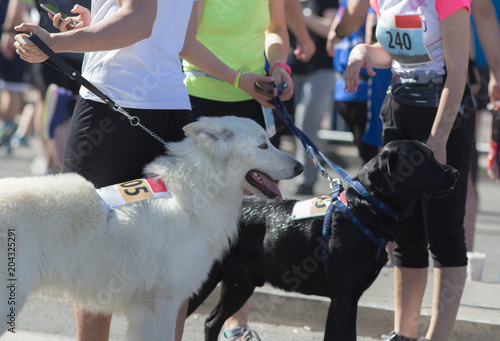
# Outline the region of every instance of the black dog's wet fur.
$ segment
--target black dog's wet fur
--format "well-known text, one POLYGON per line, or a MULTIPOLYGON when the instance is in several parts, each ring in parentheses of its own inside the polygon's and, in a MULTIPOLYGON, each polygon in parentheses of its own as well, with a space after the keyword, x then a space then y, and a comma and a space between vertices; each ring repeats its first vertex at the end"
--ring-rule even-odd
MULTIPOLYGON (((236 312, 252 294, 256 286, 262 286, 267 283, 287 291, 330 297, 331 301, 323 340, 356 341, 356 318, 358 301, 363 292, 369 287, 387 261, 387 251, 377 252, 374 244, 340 212, 334 211, 326 245, 322 245, 322 234, 323 216, 295 221, 290 218, 296 200, 286 200, 282 203, 249 197, 243 204, 238 242, 221 262, 214 264, 209 277, 197 295, 190 300, 189 315, 208 297, 218 283, 222 281, 220 301, 207 319, 205 326, 205 341, 216 341, 225 320, 236 312), (321 259, 324 246, 327 252, 325 262, 321 259)), ((369 192, 390 207, 400 218, 409 216, 418 197, 432 198, 444 196, 450 192, 458 177, 458 171, 438 163, 429 149, 419 142, 399 141, 388 144, 381 153, 364 166, 355 179, 361 182, 369 192)), ((388 241, 393 240, 397 230, 397 222, 369 204, 366 200, 349 187, 345 193, 349 208, 360 221, 378 237, 388 241)))

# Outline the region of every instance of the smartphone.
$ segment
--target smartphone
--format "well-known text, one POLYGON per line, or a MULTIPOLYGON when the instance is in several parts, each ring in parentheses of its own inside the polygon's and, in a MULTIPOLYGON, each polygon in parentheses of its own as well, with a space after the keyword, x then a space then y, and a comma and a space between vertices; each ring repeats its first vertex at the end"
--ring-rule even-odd
MULTIPOLYGON (((64 19, 68 18, 69 16, 61 11, 55 7, 47 4, 40 4, 40 7, 49 13, 53 14, 51 15, 56 15, 57 13, 61 13, 61 18, 64 19)), ((72 19, 67 25, 68 26, 72 28, 76 27, 72 19)))
POLYGON ((271 98, 275 97, 274 96, 274 91, 275 87, 274 83, 268 83, 254 82, 254 89, 258 92, 263 94, 271 98))

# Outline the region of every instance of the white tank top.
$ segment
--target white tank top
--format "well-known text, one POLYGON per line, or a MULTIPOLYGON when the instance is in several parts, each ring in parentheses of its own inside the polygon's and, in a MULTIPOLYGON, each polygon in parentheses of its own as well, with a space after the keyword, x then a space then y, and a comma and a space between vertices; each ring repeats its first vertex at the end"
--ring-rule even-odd
MULTIPOLYGON (((158 0, 157 18, 152 17, 151 20, 155 20, 151 37, 140 41, 130 46, 115 50, 85 53, 82 75, 86 78, 120 106, 128 108, 147 109, 191 109, 187 90, 183 82, 184 78, 179 58, 179 53, 182 48, 194 0, 158 0)), ((111 14, 119 10, 120 6, 116 0, 92 0, 92 15, 94 24, 111 14)), ((79 94, 84 98, 103 102, 86 89, 82 87, 79 94)))

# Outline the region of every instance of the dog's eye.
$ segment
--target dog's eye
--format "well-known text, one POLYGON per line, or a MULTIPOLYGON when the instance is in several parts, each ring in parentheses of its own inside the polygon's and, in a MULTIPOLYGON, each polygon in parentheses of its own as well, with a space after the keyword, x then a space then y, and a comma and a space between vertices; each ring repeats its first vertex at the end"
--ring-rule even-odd
POLYGON ((259 144, 258 148, 263 149, 268 149, 268 144, 266 143, 264 143, 260 145, 259 144))

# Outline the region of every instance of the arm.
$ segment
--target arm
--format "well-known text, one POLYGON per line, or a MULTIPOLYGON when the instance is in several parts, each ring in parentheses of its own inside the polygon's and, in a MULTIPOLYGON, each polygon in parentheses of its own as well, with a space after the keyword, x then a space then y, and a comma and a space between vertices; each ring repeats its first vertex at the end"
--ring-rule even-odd
POLYGON ((373 34, 375 25, 376 27, 377 21, 377 14, 375 13, 372 13, 368 14, 366 19, 365 34, 365 43, 370 44, 374 43, 373 38, 373 34))
MULTIPOLYGON (((154 20, 151 19, 157 17, 157 0, 118 0, 120 9, 103 20, 92 25, 81 28, 59 33, 49 33, 38 26, 33 24, 22 24, 16 27, 16 31, 29 31, 40 36, 43 41, 57 53, 64 52, 82 53, 86 52, 110 50, 122 48, 133 44, 150 36, 152 31, 154 20)), ((41 62, 47 58, 44 54, 29 41, 27 34, 17 34, 15 46, 23 59, 29 62, 41 62)))
POLYGON ((319 16, 312 13, 308 15, 304 15, 306 26, 313 32, 317 35, 321 37, 326 39, 328 35, 331 26, 334 18, 335 18, 337 10, 333 8, 324 11, 323 16, 319 16))
POLYGON ((14 33, 15 35, 14 27, 24 21, 30 21, 29 11, 29 7, 28 3, 17 0, 10 0, 5 18, 2 29, 2 33, 0 45, 0 49, 5 58, 9 60, 13 59, 15 55, 15 50, 13 46, 14 40, 14 33))
POLYGON ((392 63, 392 58, 379 43, 377 43, 370 45, 364 43, 358 45, 353 48, 349 56, 348 64, 345 73, 345 90, 349 91, 349 93, 356 93, 359 82, 359 74, 362 67, 365 67, 368 75, 373 76, 377 75, 372 68, 390 68, 392 63))
POLYGON ((340 42, 342 39, 336 37, 336 33, 335 32, 336 28, 339 24, 341 21, 341 17, 338 12, 337 12, 332 22, 327 35, 327 42, 326 47, 327 53, 330 57, 334 57, 334 45, 340 42))
POLYGON ((333 45, 339 43, 343 38, 348 36, 358 29, 364 24, 369 6, 370 8, 369 0, 350 0, 347 5, 346 9, 344 13, 341 21, 338 25, 333 23, 328 36, 328 51, 333 50, 333 45))
POLYGON ((489 94, 490 98, 490 102, 494 104, 494 110, 500 110, 500 49, 498 48, 500 45, 500 30, 494 7, 491 0, 473 0, 471 3, 471 9, 477 34, 486 57, 490 73, 489 94))
POLYGON ((437 112, 427 144, 432 149, 437 160, 442 163, 446 163, 446 144, 460 107, 467 78, 468 59, 469 55, 468 44, 466 49, 462 43, 469 40, 470 31, 469 22, 470 19, 468 10, 463 7, 447 17, 441 22, 445 62, 447 71, 447 75, 437 112))
POLYGON ((194 1, 192 10, 183 46, 182 50, 179 52, 179 56, 181 59, 183 55, 187 55, 190 51, 194 44, 196 40, 196 35, 198 23, 201 15, 201 11, 203 0, 198 1, 194 1))
POLYGON ((316 51, 316 47, 309 34, 307 29, 306 22, 307 18, 303 15, 302 6, 298 0, 285 0, 285 10, 286 24, 293 34, 297 39, 297 47, 294 53, 296 55, 297 59, 303 62, 308 62, 312 57, 316 51))
MULTIPOLYGON (((286 26, 284 4, 284 0, 269 0, 270 19, 270 23, 266 32, 265 47, 266 55, 271 66, 275 63, 280 62, 286 64, 288 56, 289 44, 289 39, 286 26)), ((293 81, 291 77, 283 67, 275 67, 271 75, 273 78, 276 85, 284 82, 287 83, 287 87, 280 98, 283 100, 287 100, 291 98, 293 94, 293 81)))

